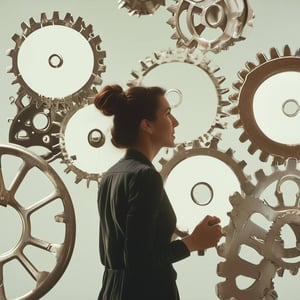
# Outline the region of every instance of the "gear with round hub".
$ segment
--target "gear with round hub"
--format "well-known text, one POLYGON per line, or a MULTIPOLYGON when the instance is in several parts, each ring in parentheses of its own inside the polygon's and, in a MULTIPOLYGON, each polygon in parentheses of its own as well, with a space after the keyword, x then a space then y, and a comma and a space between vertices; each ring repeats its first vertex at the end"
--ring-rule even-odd
POLYGON ((252 10, 249 5, 248 0, 239 1, 231 0, 204 0, 200 1, 192 0, 175 0, 176 4, 169 6, 168 9, 173 15, 167 22, 172 28, 176 28, 176 32, 172 35, 172 39, 177 40, 177 47, 198 48, 203 51, 210 51, 217 53, 224 49, 226 49, 237 41, 244 40, 246 35, 249 30, 253 26, 252 22, 254 15, 252 10), (186 14, 186 19, 182 19, 186 14), (185 22, 188 24, 181 24, 185 22))
MULTIPOLYGON (((16 296, 18 300, 40 299, 53 287, 63 274, 68 265, 71 258, 74 246, 76 229, 74 208, 69 194, 62 180, 46 161, 27 149, 18 145, 8 144, 10 145, 0 145, 0 210, 14 210, 19 217, 21 226, 21 233, 15 245, 0 255, 0 296, 1 300, 11 299, 16 296), (5 267, 15 264, 22 265, 22 270, 18 269, 12 277, 5 267), (23 295, 15 295, 17 282, 24 282, 22 290, 27 292, 23 295), (35 176, 38 176, 39 189, 31 189, 37 183, 35 176), (51 239, 46 234, 53 229, 51 239), (29 190, 28 195, 24 197, 24 189, 29 190), (28 275, 32 278, 33 284, 29 284, 28 275), (15 171, 13 179, 9 181, 10 175, 15 171), (14 284, 8 284, 13 277, 14 284), (47 260, 46 266, 40 263, 47 260), (39 229, 47 228, 46 232, 39 229), (35 182, 30 180, 35 178, 35 182)), ((8 226, 5 222, 6 218, 0 218, 1 227, 8 226)), ((1 242, 2 247, 10 240, 5 238, 1 242)))
MULTIPOLYGON (((231 102, 223 100, 223 95, 227 93, 229 89, 221 87, 221 85, 225 80, 225 76, 218 76, 219 67, 211 67, 210 62, 203 54, 201 51, 191 51, 188 49, 178 48, 176 49, 171 49, 159 51, 154 53, 153 57, 148 56, 144 60, 140 61, 141 69, 139 70, 133 70, 131 74, 135 78, 127 82, 128 87, 142 85, 152 71, 156 71, 161 67, 162 69, 168 65, 170 68, 172 64, 180 63, 181 65, 185 64, 187 67, 194 66, 204 72, 209 79, 209 84, 212 84, 217 99, 216 103, 216 107, 214 107, 214 119, 208 124, 208 131, 206 127, 204 132, 197 132, 197 136, 193 136, 192 139, 198 138, 203 142, 209 142, 215 135, 219 135, 220 131, 219 130, 225 129, 227 125, 224 121, 228 115, 227 111, 225 109, 231 102)), ((193 108, 193 105, 197 106, 194 111, 200 111, 198 107, 199 102, 186 103, 190 100, 183 97, 185 103, 187 108, 193 108)), ((213 102, 214 99, 204 99, 208 102, 213 102)), ((191 138, 189 138, 179 142, 191 141, 191 138)), ((175 86, 172 86, 171 89, 174 90, 175 86)), ((202 110, 207 112, 207 108, 202 110)), ((194 101, 194 95, 192 101, 194 101)))
POLYGON ((230 99, 235 106, 232 110, 232 114, 237 114, 239 118, 234 124, 234 128, 242 128, 243 132, 240 137, 241 142, 251 141, 248 151, 252 154, 259 150, 261 152, 259 157, 261 161, 267 161, 270 156, 273 156, 274 164, 283 162, 286 158, 291 157, 300 158, 300 143, 299 136, 294 134, 296 132, 294 128, 299 128, 299 118, 295 118, 299 110, 296 100, 294 98, 298 93, 298 87, 300 67, 300 51, 299 48, 293 55, 290 48, 286 44, 281 55, 276 48, 270 48, 270 59, 263 53, 257 53, 258 64, 250 62, 245 63, 246 68, 237 73, 240 80, 233 84, 233 88, 238 92, 231 95, 230 99), (273 114, 272 118, 277 122, 266 122, 266 111, 273 114), (291 105, 295 106, 294 111, 289 112, 288 107, 291 105), (276 96, 269 97, 268 93, 272 90, 276 96))
POLYGON ((70 13, 67 13, 63 19, 59 18, 59 14, 56 10, 51 18, 48 18, 44 12, 41 15, 39 23, 30 17, 29 24, 21 23, 22 32, 20 35, 14 34, 12 38, 15 43, 14 49, 9 49, 8 54, 12 60, 12 65, 8 70, 9 73, 13 73, 16 78, 12 83, 14 84, 18 83, 25 89, 26 93, 34 99, 38 105, 45 104, 49 107, 54 105, 56 109, 72 106, 73 102, 83 101, 95 93, 96 87, 102 84, 101 74, 106 71, 103 62, 106 55, 100 48, 101 38, 94 35, 92 24, 86 25, 82 18, 78 17, 75 21, 70 13), (75 49, 80 52, 80 58, 73 54, 75 49))
POLYGON ((165 0, 120 0, 118 2, 119 4, 119 8, 124 8, 124 7, 128 9, 130 15, 139 15, 137 16, 153 14, 161 5, 165 5, 165 0))

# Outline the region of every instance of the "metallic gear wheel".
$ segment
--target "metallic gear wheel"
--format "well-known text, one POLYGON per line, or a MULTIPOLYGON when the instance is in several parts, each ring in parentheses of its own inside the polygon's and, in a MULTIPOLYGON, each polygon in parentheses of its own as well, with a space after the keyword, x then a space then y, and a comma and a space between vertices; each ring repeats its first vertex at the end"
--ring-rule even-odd
POLYGON ((273 215, 276 215, 276 219, 274 218, 274 222, 265 239, 265 243, 263 251, 263 255, 274 262, 277 267, 277 272, 279 276, 283 276, 285 270, 289 270, 293 276, 297 274, 300 266, 300 251, 298 247, 300 240, 300 225, 299 210, 300 204, 298 191, 294 196, 294 202, 290 194, 291 192, 287 195, 282 192, 282 187, 285 182, 294 182, 300 191, 300 172, 297 168, 297 161, 291 158, 286 161, 285 166, 275 166, 272 174, 266 176, 262 169, 257 171, 255 175, 258 182, 251 194, 255 197, 262 197, 269 187, 269 192, 273 192, 274 197, 272 199, 269 195, 265 201, 269 208, 273 210, 273 215), (288 224, 291 228, 295 236, 296 243, 295 247, 288 248, 284 248, 283 240, 279 235, 284 224, 288 224), (293 258, 293 263, 286 260, 290 258, 293 258), (298 261, 294 260, 298 257, 298 261))
POLYGON ((120 0, 118 1, 119 5, 119 9, 124 7, 128 9, 130 15, 135 15, 135 14, 139 16, 142 15, 146 15, 153 14, 161 5, 165 5, 165 0, 120 0))
MULTIPOLYGON (((24 269, 26 275, 30 275, 34 282, 33 288, 21 296, 17 294, 17 299, 32 300, 39 299, 51 289, 61 277, 69 263, 73 251, 75 240, 75 216, 72 202, 69 194, 64 184, 54 170, 41 158, 25 148, 17 145, 0 145, 0 208, 5 210, 11 208, 16 211, 20 219, 22 230, 19 240, 10 250, 0 254, 0 298, 4 300, 11 299, 8 294, 7 285, 6 274, 4 268, 12 262, 18 262, 24 269), (39 239, 34 231, 36 214, 45 208, 49 209, 52 213, 43 218, 42 223, 49 229, 53 224, 52 217, 56 212, 50 208, 54 203, 59 205, 56 209, 64 208, 62 212, 54 216, 55 226, 58 226, 64 234, 56 243, 45 239, 39 239), (36 196, 34 192, 38 189, 31 189, 29 196, 31 203, 24 205, 27 200, 23 193, 19 193, 28 178, 33 171, 39 172, 39 189, 44 189, 42 194, 47 193, 45 197, 40 198, 36 201, 32 199, 36 196), (54 267, 49 270, 40 266, 37 262, 42 262, 33 260, 28 255, 27 248, 32 246, 35 250, 34 259, 40 254, 48 259, 54 257, 54 267), (12 165, 17 165, 16 173, 13 179, 8 181, 9 175, 12 170, 12 165), (10 158, 7 170, 5 167, 5 159, 10 158), (45 186, 42 177, 46 177, 45 186), (52 189, 49 194, 48 187, 52 189)), ((13 290, 16 292, 15 286, 24 281, 19 278, 20 273, 18 272, 13 275, 14 281, 13 290)), ((30 182, 31 188, 36 182, 30 182)), ((5 222, 6 219, 2 217, 1 222, 5 222)), ((9 240, 5 239, 4 244, 9 240)))
POLYGON ((48 18, 45 13, 41 13, 40 23, 31 18, 28 26, 24 21, 21 25, 22 31, 20 35, 14 34, 12 38, 15 43, 14 49, 9 49, 8 54, 12 60, 12 66, 8 70, 9 73, 13 73, 16 78, 11 84, 19 83, 26 90, 27 94, 31 96, 38 105, 45 104, 50 106, 54 103, 55 106, 65 106, 72 105, 73 102, 82 101, 91 95, 96 86, 102 85, 101 74, 106 70, 103 61, 106 55, 105 52, 100 49, 101 38, 94 35, 92 25, 86 25, 82 18, 78 17, 75 21, 70 13, 67 13, 63 19, 60 19, 59 14, 56 10, 51 18, 48 18), (74 48, 81 52, 81 56, 85 56, 85 60, 79 59, 74 54, 74 48), (36 62, 29 65, 28 62, 36 62), (77 72, 80 68, 80 74, 77 72))
MULTIPOLYGON (((248 149, 249 153, 254 154, 257 150, 261 151, 259 159, 262 161, 267 161, 270 155, 274 156, 274 163, 282 163, 286 158, 291 157, 300 158, 300 141, 298 136, 298 141, 291 143, 286 143, 269 136, 266 130, 262 129, 262 126, 267 123, 265 119, 259 126, 257 116, 255 112, 254 106, 259 98, 257 96, 258 89, 269 80, 275 80, 276 76, 290 74, 299 74, 300 70, 300 48, 292 55, 290 47, 286 45, 283 50, 282 56, 276 48, 270 48, 270 58, 267 58, 265 54, 261 53, 257 53, 258 65, 250 62, 245 63, 246 68, 237 73, 240 80, 232 85, 238 92, 230 96, 230 99, 235 105, 232 111, 233 114, 238 114, 239 118, 235 123, 233 127, 238 128, 242 127, 244 131, 240 137, 240 142, 250 141, 251 143, 248 149)), ((277 121, 282 127, 286 124, 290 127, 284 130, 276 130, 276 135, 282 132, 284 137, 290 132, 295 132, 293 122, 290 117, 284 116, 283 122, 277 121)), ((281 112, 282 106, 282 100, 289 100, 289 95, 286 99, 278 99, 275 104, 273 96, 268 106, 281 112)), ((293 84, 294 90, 298 90, 298 83, 296 86, 294 81, 289 80, 289 84, 293 84)), ((268 108, 264 107, 260 112, 261 115, 265 115, 268 108)), ((288 95, 290 90, 285 87, 280 89, 288 95)), ((270 97, 265 96, 264 99, 270 100, 270 97)), ((273 129, 276 124, 272 123, 273 129)), ((288 82, 286 78, 284 82, 288 82)))
MULTIPOLYGON (((200 158, 215 159, 219 162, 222 162, 231 169, 235 176, 238 183, 234 182, 234 191, 230 191, 222 189, 222 191, 217 190, 217 192, 222 194, 227 193, 232 194, 239 185, 242 193, 251 193, 253 186, 250 181, 250 177, 244 174, 243 170, 246 165, 244 161, 237 162, 233 157, 233 151, 230 149, 224 152, 218 148, 218 139, 213 139, 209 147, 206 147, 197 140, 188 145, 178 145, 169 159, 163 158, 159 161, 162 167, 160 171, 162 177, 165 183, 169 180, 170 176, 175 171, 182 174, 183 170, 179 168, 178 171, 174 169, 180 167, 180 164, 189 162, 187 160, 200 158)), ((214 182, 213 178, 209 179, 209 175, 205 177, 208 182, 202 182, 202 178, 200 170, 198 170, 195 176, 190 174, 189 178, 193 178, 192 183, 188 182, 188 186, 184 185, 175 185, 171 183, 170 187, 175 190, 176 198, 181 199, 179 205, 173 202, 173 206, 177 215, 178 221, 178 226, 186 222, 180 222, 184 216, 188 218, 189 222, 193 219, 193 216, 187 213, 190 203, 192 205, 191 212, 195 212, 199 206, 196 205, 206 206, 207 209, 212 207, 215 203, 220 208, 220 202, 215 200, 221 198, 217 195, 211 205, 210 203, 214 195, 214 190, 210 184, 210 182, 214 182), (202 204, 204 198, 200 192, 203 189, 209 193, 209 200, 205 203, 202 204), (194 203, 190 202, 182 203, 183 199, 188 200, 189 196, 189 193, 194 203), (179 210, 183 205, 186 205, 185 213, 179 210), (182 193, 180 196, 177 194, 182 193), (200 191, 198 194, 197 190, 200 191)), ((181 226, 176 233, 179 237, 184 235, 181 229, 186 230, 185 226, 181 226)), ((196 161, 192 160, 193 169, 195 170, 195 165, 196 161)), ((198 213, 195 222, 199 220, 198 213)), ((227 176, 234 175, 229 172, 227 176)), ((193 224, 190 229, 197 224, 193 224)), ((220 167, 218 164, 216 168, 220 167)))
POLYGON ((57 146, 59 142, 57 135, 60 130, 60 124, 63 118, 62 114, 46 107, 42 106, 36 107, 35 101, 31 98, 29 103, 25 106, 22 99, 27 96, 24 89, 20 88, 18 92, 18 98, 11 103, 16 104, 18 112, 16 116, 12 120, 9 133, 9 142, 29 148, 30 147, 37 147, 47 149, 41 155, 48 163, 60 156, 60 150, 57 146))
POLYGON ((204 51, 210 51, 217 53, 224 49, 226 49, 237 41, 244 40, 247 32, 253 26, 252 22, 254 15, 248 0, 239 1, 231 0, 204 0, 200 1, 192 0, 175 0, 176 4, 167 8, 173 15, 167 22, 171 27, 177 29, 171 38, 177 41, 177 47, 198 48, 204 51), (181 16, 186 13, 185 26, 189 32, 190 36, 186 36, 184 28, 181 22, 181 16), (206 32, 211 32, 207 39, 206 32), (196 23, 199 18, 200 23, 196 23), (211 37, 214 32, 214 38, 211 37))
POLYGON ((262 214, 270 221, 274 220, 277 214, 261 200, 248 195, 244 196, 236 192, 230 199, 233 209, 228 215, 231 219, 229 225, 223 228, 227 240, 217 248, 219 255, 225 258, 225 261, 218 264, 217 271, 218 275, 227 279, 216 286, 219 299, 241 299, 245 300, 262 299, 268 300, 277 299, 277 295, 274 290, 272 280, 276 273, 276 266, 270 260, 263 257, 255 263, 249 261, 240 255, 240 251, 243 246, 252 248, 260 255, 263 251, 263 243, 267 232, 255 222, 251 220, 251 216, 256 213, 262 214), (251 279, 251 283, 246 287, 240 288, 238 281, 239 277, 251 279))
MULTIPOLYGON (((202 52, 195 51, 193 52, 187 49, 178 48, 174 50, 170 49, 154 53, 153 57, 146 57, 144 60, 140 61, 141 66, 141 70, 137 71, 135 70, 131 73, 134 78, 127 83, 128 86, 138 86, 143 84, 143 81, 151 71, 163 65, 173 63, 182 63, 196 67, 204 71, 209 78, 217 94, 217 106, 215 111, 216 115, 212 125, 210 122, 208 132, 201 132, 199 138, 202 141, 209 142, 214 135, 219 135, 214 131, 226 128, 227 124, 222 120, 228 116, 228 114, 225 110, 225 107, 231 103, 222 99, 223 95, 228 92, 228 88, 222 88, 221 84, 225 81, 225 77, 216 75, 220 68, 217 67, 213 68, 210 67, 210 62, 204 56, 202 52)), ((190 141, 190 138, 180 142, 190 141)), ((199 105, 196 101, 194 105, 199 105)), ((193 139, 198 138, 196 135, 193 139)), ((196 111, 200 110, 197 107, 196 111)), ((193 105, 193 103, 189 104, 193 105)))
POLYGON ((87 181, 87 186, 88 188, 91 181, 100 182, 103 172, 107 170, 110 165, 110 161, 115 161, 121 158, 124 152, 114 147, 111 142, 111 132, 112 120, 110 117, 100 116, 98 111, 94 106, 92 101, 91 103, 85 105, 75 106, 68 112, 61 123, 60 132, 58 136, 61 153, 62 162, 66 164, 68 168, 64 169, 66 173, 73 172, 76 176, 75 183, 78 183, 84 179, 87 181), (114 159, 107 161, 108 155, 114 159))

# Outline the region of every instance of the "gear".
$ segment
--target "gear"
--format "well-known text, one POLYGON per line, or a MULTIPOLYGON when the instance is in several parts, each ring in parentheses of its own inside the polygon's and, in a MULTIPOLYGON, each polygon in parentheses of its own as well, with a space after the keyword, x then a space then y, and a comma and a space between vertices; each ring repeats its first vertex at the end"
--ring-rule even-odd
MULTIPOLYGON (((25 270, 33 279, 36 283, 33 289, 28 291, 25 295, 16 297, 21 300, 39 299, 49 291, 57 282, 64 272, 71 258, 75 241, 75 217, 73 205, 69 194, 64 184, 56 173, 45 161, 32 152, 21 146, 10 144, 10 145, 0 145, 0 205, 5 209, 9 207, 16 210, 21 219, 22 231, 19 240, 14 247, 10 250, 0 254, 0 298, 4 300, 8 299, 7 296, 6 284, 9 279, 5 278, 4 266, 9 264, 13 261, 19 261, 25 270), (33 220, 38 211, 47 208, 53 212, 49 207, 54 203, 59 203, 59 207, 63 207, 63 212, 55 215, 54 219, 56 224, 63 223, 62 229, 64 233, 63 239, 56 242, 38 239, 33 233, 34 224, 33 220), (33 170, 39 170, 41 176, 45 176, 49 185, 51 185, 51 192, 41 199, 25 207, 18 192, 33 170), (34 247, 36 258, 40 252, 44 259, 46 254, 55 258, 55 266, 50 270, 39 270, 38 265, 32 262, 27 254, 27 247, 34 247), (15 177, 7 188, 6 173, 11 173, 13 164, 8 164, 8 170, 5 170, 3 162, 5 157, 9 157, 21 163, 15 177)), ((51 226, 47 218, 43 218, 44 226, 51 226)), ((14 275, 14 280, 21 281, 19 272, 14 275)), ((37 182, 31 182, 32 187, 37 182)), ((32 198, 34 193, 31 192, 30 197, 32 198)), ((44 191, 49 192, 49 188, 44 191)), ((6 226, 4 222, 1 226, 6 226)), ((0 242, 5 242, 5 239, 0 242)))
POLYGON ((278 267, 277 272, 279 276, 283 276, 285 269, 289 270, 293 274, 297 274, 300 264, 300 251, 298 248, 298 244, 300 241, 299 210, 300 204, 298 192, 295 196, 294 203, 291 203, 290 194, 287 200, 281 190, 283 183, 287 181, 293 181, 297 186, 300 191, 300 172, 297 168, 297 161, 291 158, 286 161, 286 165, 283 167, 275 166, 273 173, 267 176, 262 170, 257 171, 255 175, 258 182, 254 188, 252 194, 255 197, 262 197, 263 193, 268 187, 272 187, 276 182, 274 194, 275 196, 275 201, 271 199, 269 201, 265 200, 269 207, 273 209, 273 215, 276 211, 276 219, 274 218, 274 223, 270 231, 267 235, 265 242, 264 253, 265 256, 275 262, 278 267), (292 248, 283 248, 283 241, 279 237, 282 226, 286 224, 289 225, 293 231, 296 238, 296 246, 292 248), (284 258, 292 258, 299 257, 299 261, 292 263, 287 262, 284 258), (278 252, 273 249, 277 249, 281 249, 278 252))
POLYGON ((45 13, 41 14, 40 22, 36 22, 33 18, 30 18, 28 26, 24 21, 21 25, 22 31, 21 35, 15 34, 12 38, 15 42, 15 48, 9 50, 8 54, 12 60, 12 67, 9 68, 8 72, 13 73, 16 78, 12 83, 18 83, 25 89, 26 93, 34 99, 38 105, 45 104, 49 107, 54 104, 55 108, 72 106, 72 102, 85 101, 85 99, 94 93, 95 87, 102 84, 101 74, 105 71, 105 67, 102 62, 106 55, 100 48, 101 40, 99 36, 94 36, 92 25, 86 26, 82 18, 79 16, 75 22, 71 14, 67 13, 63 19, 59 19, 59 13, 54 11, 52 18, 48 19, 45 13), (86 56, 84 60, 78 58, 74 56, 74 49, 80 49, 82 55, 86 56), (80 75, 78 72, 78 64, 85 60, 85 64, 79 67, 80 75), (27 64, 34 61, 35 64, 27 64), (44 81, 40 80, 44 77, 44 81))
MULTIPOLYGON (((285 72, 300 72, 300 50, 298 49, 293 56, 291 52, 290 47, 286 45, 281 56, 277 49, 271 47, 269 60, 263 53, 257 53, 258 65, 250 62, 246 62, 246 69, 241 70, 238 74, 240 80, 232 85, 238 92, 230 96, 230 99, 235 105, 231 113, 239 115, 239 119, 235 122, 234 127, 237 128, 243 127, 244 131, 240 137, 240 141, 243 142, 250 140, 251 143, 247 151, 252 154, 259 150, 261 151, 260 156, 260 161, 267 161, 270 155, 274 155, 274 164, 283 162, 286 158, 291 157, 300 158, 300 143, 287 144, 270 138, 266 132, 258 124, 254 109, 254 101, 255 95, 259 87, 266 81, 285 72)), ((278 121, 281 126, 285 126, 283 122, 278 121)), ((288 124, 288 117, 285 116, 285 120, 288 124)), ((290 91, 286 87, 281 90, 290 91)), ((270 106, 274 106, 273 100, 270 106)), ((265 108, 261 113, 265 114, 265 108)), ((293 128, 288 128, 291 132, 293 128)), ((269 100, 269 97, 263 97, 265 98, 269 100)), ((283 130, 285 134, 287 133, 283 130)))
POLYGON ((161 5, 165 5, 165 0, 120 0, 118 1, 119 5, 119 9, 124 7, 128 9, 130 15, 135 15, 135 14, 139 16, 142 15, 146 15, 153 14, 161 5))
MULTIPOLYGON (((218 67, 212 68, 209 65, 210 62, 204 57, 203 53, 196 51, 193 52, 188 49, 179 48, 174 50, 170 49, 154 53, 154 57, 146 57, 146 59, 140 62, 141 66, 141 71, 132 71, 133 80, 130 80, 127 84, 129 87, 142 85, 143 80, 151 71, 160 66, 171 63, 183 63, 192 65, 203 70, 210 78, 217 93, 217 104, 215 120, 213 122, 207 132, 201 134, 199 138, 202 142, 208 142, 213 136, 218 134, 213 131, 216 129, 224 129, 228 125, 222 120, 228 116, 228 115, 224 108, 231 103, 222 99, 223 95, 228 92, 228 88, 222 88, 221 85, 226 78, 222 76, 216 76, 216 73, 220 70, 218 67)), ((197 106, 197 111, 199 110, 197 106)))
POLYGON ((252 10, 247 0, 239 1, 239 2, 232 0, 205 0, 201 1, 191 0, 175 0, 177 4, 169 6, 168 9, 173 15, 167 22, 172 28, 176 28, 176 32, 172 35, 172 39, 177 40, 177 47, 186 47, 191 49, 198 48, 204 52, 209 51, 216 53, 220 52, 222 49, 226 49, 237 41, 244 40, 246 34, 253 25, 252 22, 254 15, 252 10), (191 36, 185 36, 181 22, 181 18, 184 13, 186 13, 186 26, 191 36), (205 35, 208 32, 214 32, 216 37, 214 38, 206 38, 205 35), (195 24, 195 20, 199 19, 200 23, 195 24))
POLYGON ((110 161, 115 161, 121 158, 124 152, 115 148, 110 141, 110 131, 112 124, 112 118, 103 116, 102 119, 94 106, 92 101, 91 103, 85 105, 75 106, 67 114, 62 121, 59 136, 59 143, 61 152, 62 162, 68 165, 64 172, 68 173, 72 171, 76 176, 75 183, 78 183, 84 179, 87 181, 88 188, 90 183, 92 181, 100 182, 103 173, 109 166, 110 161), (111 160, 107 162, 107 156, 109 153, 109 157, 115 157, 111 160))
POLYGON ((37 107, 31 97, 29 104, 25 105, 22 100, 27 96, 21 87, 18 92, 18 96, 16 100, 12 102, 16 104, 18 112, 11 124, 9 134, 9 142, 26 147, 41 147, 49 150, 41 155, 48 163, 60 156, 60 150, 57 146, 59 142, 57 135, 60 130, 60 126, 63 116, 59 113, 42 106, 37 107))
MULTIPOLYGON (((224 152, 218 148, 218 139, 213 139, 209 147, 206 147, 197 140, 188 145, 178 145, 169 159, 163 158, 159 161, 162 167, 160 173, 164 181, 165 182, 169 181, 171 175, 184 172, 185 170, 180 169, 180 164, 189 160, 196 158, 204 157, 208 159, 215 159, 222 162, 229 167, 236 177, 240 186, 242 193, 251 193, 253 186, 249 177, 244 174, 243 170, 246 165, 244 161, 237 162, 233 157, 233 151, 230 149, 224 152)), ((200 170, 195 169, 195 161, 192 160, 193 169, 196 171, 195 177, 190 174, 189 178, 193 178, 193 181, 183 185, 178 190, 171 182, 169 194, 173 191, 176 197, 170 197, 176 199, 181 199, 178 206, 177 203, 173 202, 173 206, 178 219, 178 229, 176 233, 179 236, 184 236, 185 233, 180 230, 186 230, 186 220, 190 223, 198 221, 198 213, 194 214, 197 210, 197 205, 209 205, 209 209, 215 211, 220 205, 219 201, 215 201, 215 200, 221 198, 217 196, 214 196, 213 189, 208 183, 202 181, 200 170), (197 193, 197 188, 209 192, 210 196, 205 204, 201 204, 205 197, 201 196, 197 193), (187 202, 185 203, 186 208, 184 212, 181 211, 182 205, 182 198, 187 199, 189 191, 193 201, 187 202), (190 213, 188 213, 189 205, 191 208, 190 213), (218 206, 213 209, 213 205, 217 205, 218 206), (200 178, 201 182, 195 181, 200 178), (187 218, 182 222, 183 217, 187 218), (211 202, 213 196, 214 201, 211 202), (193 220, 193 216, 195 216, 195 220, 193 220), (179 192, 181 196, 178 197, 179 192)), ((221 194, 228 193, 228 190, 218 189, 217 193, 221 194)), ((215 179, 209 179, 209 176, 206 176, 207 180, 213 181, 215 179)), ((197 224, 190 224, 190 229, 197 224)), ((230 191, 231 194, 234 191, 230 191)))
POLYGON ((243 196, 237 192, 229 198, 234 209, 228 214, 231 219, 229 225, 223 228, 226 237, 226 241, 217 248, 218 254, 227 260, 218 264, 217 271, 218 275, 227 279, 225 281, 217 284, 217 294, 220 299, 241 299, 245 300, 262 299, 268 300, 277 299, 277 295, 274 290, 272 280, 276 273, 276 266, 269 260, 263 257, 259 263, 255 264, 248 261, 239 255, 242 244, 251 247, 259 254, 263 254, 264 241, 267 232, 261 227, 250 219, 252 215, 258 212, 266 217, 270 221, 274 220, 278 214, 259 199, 251 196, 243 196), (239 276, 254 279, 247 288, 240 288, 237 281, 239 276))

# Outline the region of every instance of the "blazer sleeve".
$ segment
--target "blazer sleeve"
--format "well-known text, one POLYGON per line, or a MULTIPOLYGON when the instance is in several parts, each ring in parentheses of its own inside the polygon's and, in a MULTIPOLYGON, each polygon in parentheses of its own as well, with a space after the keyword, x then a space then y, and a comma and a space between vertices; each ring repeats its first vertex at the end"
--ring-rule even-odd
POLYGON ((156 228, 156 220, 161 200, 164 192, 163 183, 160 175, 154 168, 146 168, 136 174, 136 175, 131 181, 130 187, 129 208, 126 221, 125 248, 125 259, 126 267, 133 270, 137 270, 147 268, 155 268, 178 261, 190 255, 189 251, 185 245, 181 240, 172 241, 166 246, 158 247, 154 247, 154 243, 156 228))

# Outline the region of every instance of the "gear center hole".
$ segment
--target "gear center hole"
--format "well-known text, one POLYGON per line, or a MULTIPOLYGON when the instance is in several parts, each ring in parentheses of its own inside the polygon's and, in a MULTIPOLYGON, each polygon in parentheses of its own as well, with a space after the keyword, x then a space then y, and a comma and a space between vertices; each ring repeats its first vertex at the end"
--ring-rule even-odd
POLYGON ((204 182, 197 182, 192 188, 191 193, 191 197, 194 203, 201 206, 205 206, 209 204, 212 201, 213 197, 213 190, 211 186, 208 183, 204 182))
POLYGON ((295 99, 288 99, 283 103, 282 108, 283 113, 288 117, 293 117, 297 116, 297 115, 299 111, 300 107, 298 103, 295 99))
POLYGON ((218 27, 223 21, 224 17, 224 11, 222 7, 218 5, 212 5, 208 7, 206 11, 205 18, 208 25, 214 28, 218 27))

